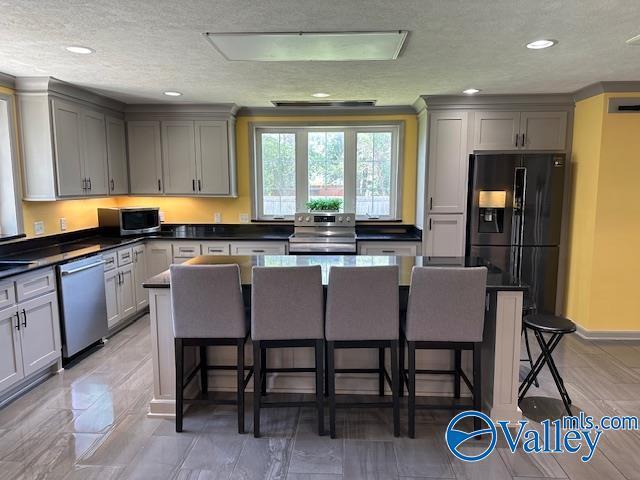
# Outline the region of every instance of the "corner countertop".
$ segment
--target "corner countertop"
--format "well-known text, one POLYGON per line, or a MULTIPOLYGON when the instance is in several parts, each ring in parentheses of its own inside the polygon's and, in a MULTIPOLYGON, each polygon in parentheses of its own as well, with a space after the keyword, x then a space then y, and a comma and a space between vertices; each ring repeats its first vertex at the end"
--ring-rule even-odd
MULTIPOLYGON (((34 262, 27 265, 3 269, 0 264, 0 280, 35 270, 65 263, 77 259, 98 254, 142 241, 157 239, 161 240, 224 241, 286 241, 293 232, 292 224, 260 224, 232 225, 215 225, 163 225, 162 231, 156 234, 125 237, 119 237, 97 228, 39 238, 15 240, 0 244, 0 261, 20 260, 34 262)), ((357 241, 410 241, 417 242, 421 240, 421 232, 412 225, 363 225, 357 227, 357 241)))

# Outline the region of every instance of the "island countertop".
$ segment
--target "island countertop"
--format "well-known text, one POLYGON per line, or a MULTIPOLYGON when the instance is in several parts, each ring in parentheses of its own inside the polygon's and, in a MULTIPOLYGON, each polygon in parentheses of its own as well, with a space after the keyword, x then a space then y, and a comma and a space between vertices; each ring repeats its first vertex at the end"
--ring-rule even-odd
MULTIPOLYGON (((488 268, 487 285, 487 291, 523 291, 527 289, 526 285, 522 285, 508 273, 501 270, 484 259, 477 257, 437 257, 377 256, 349 255, 310 255, 222 256, 202 255, 189 260, 184 264, 197 265, 212 265, 235 264, 239 265, 242 286, 250 287, 252 283, 252 268, 256 266, 275 267, 321 265, 323 286, 328 284, 329 270, 331 266, 376 266, 399 265, 399 288, 408 288, 411 280, 411 271, 414 266, 453 267, 471 267, 484 266, 488 268)), ((144 284, 144 288, 170 288, 170 272, 167 270, 147 280, 144 284)))

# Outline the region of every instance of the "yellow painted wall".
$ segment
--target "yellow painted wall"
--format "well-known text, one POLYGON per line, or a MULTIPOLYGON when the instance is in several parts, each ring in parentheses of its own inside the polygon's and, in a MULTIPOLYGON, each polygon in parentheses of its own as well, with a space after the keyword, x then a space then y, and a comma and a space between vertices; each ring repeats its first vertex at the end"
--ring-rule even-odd
POLYGON ((369 115, 363 116, 250 117, 238 116, 236 127, 236 144, 238 187, 238 199, 225 198, 149 197, 124 197, 89 200, 72 200, 60 202, 24 202, 25 228, 29 236, 33 236, 33 222, 37 220, 49 220, 45 228, 45 234, 59 233, 59 225, 58 218, 65 217, 68 223, 68 231, 96 226, 98 221, 94 210, 99 206, 159 206, 164 213, 166 223, 213 223, 215 211, 221 213, 223 223, 239 223, 239 214, 244 213, 251 214, 250 179, 251 161, 249 143, 249 123, 254 122, 288 122, 337 121, 346 123, 369 120, 378 121, 404 121, 403 171, 403 187, 402 218, 403 222, 413 224, 415 220, 417 129, 417 119, 415 115, 369 115))
POLYGON ((570 223, 569 264, 567 282, 567 315, 588 331, 640 331, 640 310, 636 307, 640 290, 637 279, 640 263, 637 249, 640 232, 640 204, 638 200, 640 172, 640 114, 607 114, 609 97, 634 96, 640 97, 640 93, 604 94, 578 102, 576 106, 573 147, 573 192, 570 223))

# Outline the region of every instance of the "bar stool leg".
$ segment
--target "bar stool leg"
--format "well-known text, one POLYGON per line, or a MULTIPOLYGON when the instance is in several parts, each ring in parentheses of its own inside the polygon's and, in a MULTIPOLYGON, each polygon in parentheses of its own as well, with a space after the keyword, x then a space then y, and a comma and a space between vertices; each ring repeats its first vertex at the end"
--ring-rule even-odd
MULTIPOLYGON (((552 350, 549 349, 541 333, 537 329, 534 333, 540 345, 541 349, 558 390, 568 415, 571 416, 572 414, 570 406, 571 401, 565 388, 561 377, 556 367, 551 354, 552 350)), ((554 349, 559 342, 559 340, 553 343, 554 349)), ((555 334, 560 337, 560 334, 555 334)))
POLYGON ((183 341, 181 338, 175 338, 175 349, 176 389, 175 387, 176 395, 175 410, 176 418, 176 432, 182 432, 183 428, 183 387, 184 377, 183 364, 184 360, 183 341))
POLYGON ((261 381, 261 392, 263 396, 266 396, 267 392, 267 349, 262 347, 261 352, 261 366, 263 373, 264 371, 264 376, 261 381))
POLYGON ((335 383, 334 349, 334 342, 328 340, 327 345, 327 358, 328 370, 327 374, 328 378, 328 383, 330 419, 330 438, 336 438, 336 406, 335 383))
POLYGON ((323 391, 324 379, 323 381, 324 374, 323 370, 324 362, 324 340, 316 340, 315 351, 316 383, 315 387, 316 389, 316 399, 318 422, 318 434, 322 436, 324 433, 324 404, 323 391))
POLYGON ((237 345, 237 410, 238 432, 240 434, 245 434, 245 417, 244 398, 245 394, 244 385, 244 343, 244 339, 239 339, 237 345))
POLYGON ((415 438, 415 384, 416 378, 415 355, 415 342, 407 342, 408 348, 408 422, 408 433, 410 438, 415 438))
MULTIPOLYGON (((530 363, 530 370, 533 370, 533 363, 528 334, 528 330, 525 325, 524 327, 523 325, 523 330, 525 341, 525 346, 527 354, 529 365, 530 363)), ((536 377, 534 381, 534 385, 538 388, 539 388, 539 384, 536 377)))
POLYGON ((405 340, 401 332, 400 336, 399 347, 399 397, 404 397, 404 387, 405 381, 404 377, 405 373, 405 340))
POLYGON ((461 377, 460 373, 461 367, 461 350, 457 349, 454 352, 454 399, 460 399, 461 381, 461 377))
MULTIPOLYGON (((482 396, 481 373, 481 343, 474 343, 473 350, 473 403, 475 411, 481 411, 482 407, 482 396)), ((481 428, 479 417, 474 417, 474 430, 477 430, 481 428)))
POLYGON ((261 392, 262 376, 261 359, 262 355, 261 354, 260 341, 257 340, 253 342, 254 375, 253 407, 254 421, 253 429, 255 438, 260 438, 260 410, 261 392))
MULTIPOLYGON (((519 393, 518 402, 522 401, 527 392, 542 369, 546 361, 545 357, 542 353, 534 364, 533 370, 529 372, 525 379, 519 387, 519 393)), ((557 334, 554 334, 547 343, 542 338, 542 343, 546 345, 549 351, 553 351, 559 342, 561 337, 557 334)))
POLYGON ((400 437, 400 416, 399 393, 399 357, 398 353, 399 347, 399 340, 395 340, 391 342, 391 369, 392 385, 391 387, 392 391, 393 411, 394 433, 394 437, 400 437))
POLYGON ((200 369, 201 391, 202 394, 205 398, 208 394, 208 372, 207 365, 208 367, 207 352, 207 346, 200 346, 200 369))
POLYGON ((378 381, 379 379, 379 396, 384 396, 385 382, 385 377, 384 373, 385 365, 385 348, 378 348, 378 365, 379 373, 378 371, 379 376, 378 381))

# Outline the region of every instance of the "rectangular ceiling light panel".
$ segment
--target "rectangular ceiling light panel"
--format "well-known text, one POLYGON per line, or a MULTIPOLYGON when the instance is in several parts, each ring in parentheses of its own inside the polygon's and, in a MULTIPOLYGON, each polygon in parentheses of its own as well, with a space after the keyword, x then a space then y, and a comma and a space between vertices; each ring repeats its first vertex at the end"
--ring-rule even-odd
POLYGON ((379 32, 308 32, 266 33, 206 33, 205 35, 212 44, 227 60, 242 61, 347 61, 392 60, 398 57, 407 35, 407 31, 379 32))

